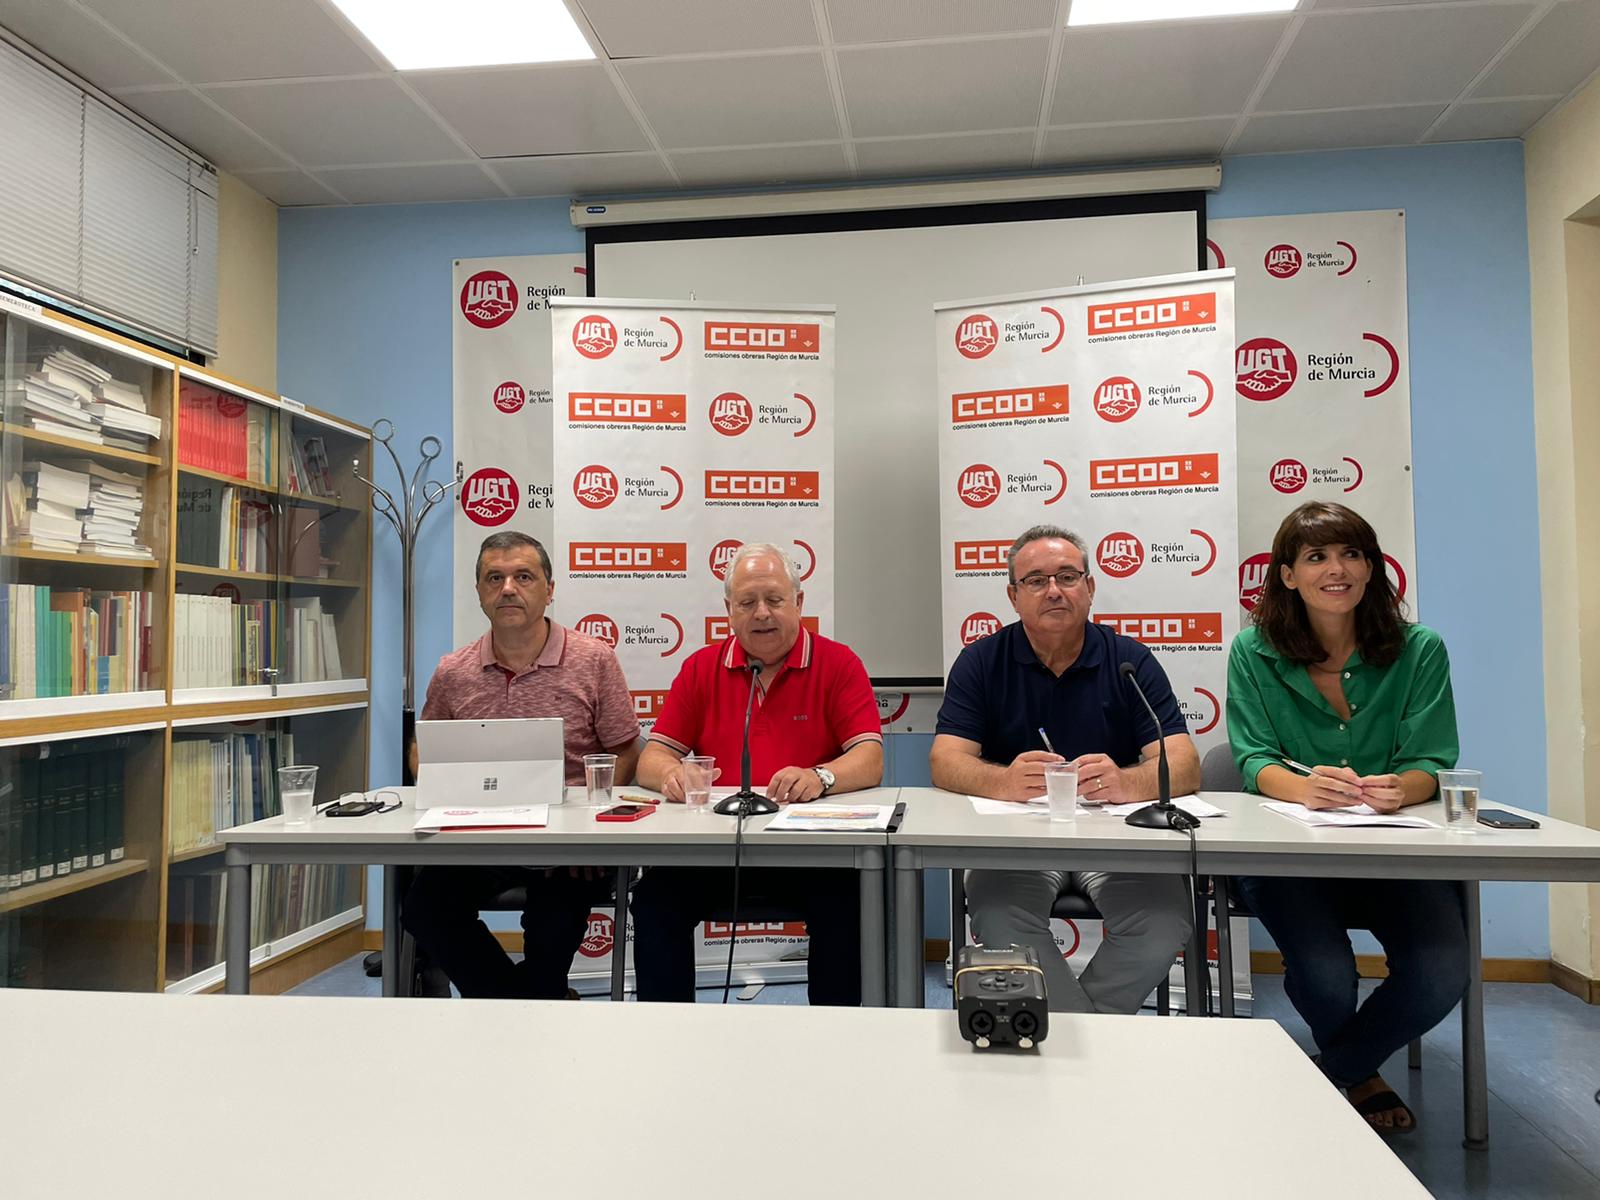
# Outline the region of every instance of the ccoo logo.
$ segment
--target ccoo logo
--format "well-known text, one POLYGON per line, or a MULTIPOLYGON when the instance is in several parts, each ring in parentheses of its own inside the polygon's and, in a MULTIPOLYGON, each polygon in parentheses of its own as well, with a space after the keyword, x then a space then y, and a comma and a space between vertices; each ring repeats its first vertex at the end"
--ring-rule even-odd
POLYGON ((726 392, 716 397, 711 403, 709 417, 712 428, 722 435, 731 437, 738 436, 750 428, 753 421, 752 407, 747 398, 737 392, 726 392))
POLYGON ((1120 579, 1129 577, 1138 571, 1145 561, 1144 549, 1139 539, 1130 533, 1117 532, 1106 535, 1099 543, 1096 552, 1096 560, 1100 569, 1109 576, 1120 579))
POLYGON ((978 641, 999 631, 1002 623, 996 615, 986 612, 976 612, 965 618, 960 627, 960 639, 963 646, 969 646, 978 641))
POLYGON ((614 650, 619 642, 617 625, 611 618, 602 614, 589 614, 579 619, 573 626, 577 631, 602 642, 614 650))
POLYGON ((573 343, 579 353, 590 359, 600 359, 610 354, 617 344, 617 334, 614 324, 607 318, 597 315, 590 315, 579 319, 573 329, 573 343))
POLYGON ((1134 380, 1124 376, 1114 376, 1103 381, 1096 390, 1093 402, 1095 410, 1101 418, 1114 423, 1124 422, 1136 414, 1142 403, 1142 392, 1134 380))
POLYGON ((506 414, 513 414, 521 410, 526 401, 526 393, 522 385, 514 381, 505 381, 496 388, 492 398, 493 405, 499 411, 506 414))
POLYGON ((611 470, 603 466, 591 465, 579 471, 574 479, 574 493, 577 500, 586 507, 592 509, 603 509, 614 501, 618 493, 617 478, 611 470))
POLYGON ((1308 481, 1307 471, 1303 463, 1296 459, 1286 458, 1275 463, 1271 468, 1269 474, 1269 482, 1274 489, 1283 494, 1293 494, 1303 489, 1308 481))
POLYGON ((1268 274, 1277 279, 1287 279, 1298 273, 1302 266, 1302 256, 1297 248, 1288 244, 1278 244, 1269 249, 1264 256, 1264 267, 1268 274))
POLYGON ((517 507, 517 484, 511 475, 498 467, 486 467, 478 470, 467 478, 461 490, 461 502, 463 510, 472 521, 482 526, 499 526, 509 519, 517 507))
POLYGON ((956 347, 963 356, 969 359, 982 358, 991 352, 998 342, 996 321, 984 314, 978 313, 962 319, 957 328, 955 337, 956 347))
POLYGON ((1270 553, 1262 552, 1251 556, 1241 563, 1239 571, 1239 603, 1247 611, 1253 611, 1263 595, 1271 557, 1270 553))
POLYGON ((1247 341, 1237 348, 1237 392, 1247 399, 1264 402, 1274 400, 1288 392, 1297 379, 1298 365, 1294 353, 1285 343, 1271 337, 1259 337, 1247 341))
POLYGON ((709 558, 709 568, 714 577, 723 582, 734 558, 742 543, 734 539, 728 539, 718 543, 712 548, 709 558))
POLYGON ((516 310, 516 284, 506 275, 496 270, 485 270, 472 275, 464 284, 460 296, 460 306, 466 319, 479 328, 492 329, 504 324, 516 310))
POLYGON ((610 915, 598 912, 591 912, 588 917, 586 931, 579 950, 585 957, 594 958, 604 957, 611 952, 614 942, 614 918, 610 915))
POLYGON ((998 474, 995 469, 985 464, 980 463, 970 466, 961 472, 958 481, 958 496, 968 507, 983 508, 993 503, 1000 493, 998 474))

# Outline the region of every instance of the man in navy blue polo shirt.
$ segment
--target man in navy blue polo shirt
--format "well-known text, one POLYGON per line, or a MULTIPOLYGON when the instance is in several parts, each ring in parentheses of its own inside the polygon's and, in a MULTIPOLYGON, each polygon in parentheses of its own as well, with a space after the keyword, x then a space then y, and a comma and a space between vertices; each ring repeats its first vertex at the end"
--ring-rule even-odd
MULTIPOLYGON (((1080 803, 1126 803, 1156 798, 1157 737, 1166 740, 1173 794, 1193 792, 1201 782, 1198 757, 1165 673, 1147 647, 1088 619, 1096 590, 1082 539, 1058 526, 1039 525, 1018 536, 1008 553, 1008 597, 1020 620, 965 648, 950 671, 931 754, 932 782, 950 791, 1022 803, 1045 794, 1044 764, 1070 757, 1078 767, 1080 803), (1119 669, 1129 662, 1162 722, 1159 735, 1119 669), (1046 749, 1038 730, 1044 729, 1056 753, 1046 749)), ((984 944, 1034 946, 1044 967, 1052 1011, 1133 1013, 1166 974, 1193 927, 1187 892, 1181 876, 1098 872, 973 870, 966 873, 967 898, 975 937, 984 944), (1069 888, 1087 896, 1104 917, 1104 941, 1079 979, 1072 976, 1049 930, 1049 914, 1058 895, 1069 888)))

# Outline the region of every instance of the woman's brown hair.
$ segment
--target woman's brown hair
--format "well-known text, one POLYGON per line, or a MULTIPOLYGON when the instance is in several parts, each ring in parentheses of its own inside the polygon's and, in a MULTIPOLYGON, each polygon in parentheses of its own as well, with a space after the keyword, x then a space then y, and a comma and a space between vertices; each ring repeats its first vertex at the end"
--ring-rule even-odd
POLYGON ((1293 567, 1303 547, 1340 544, 1358 548, 1373 569, 1355 613, 1357 648, 1364 662, 1384 667, 1399 659, 1405 640, 1404 607, 1389 578, 1375 532, 1366 520, 1345 505, 1329 502, 1308 502, 1297 507, 1283 520, 1274 539, 1263 592, 1251 618, 1269 644, 1288 660, 1301 664, 1320 663, 1327 655, 1311 627, 1303 598, 1283 583, 1283 567, 1293 567))

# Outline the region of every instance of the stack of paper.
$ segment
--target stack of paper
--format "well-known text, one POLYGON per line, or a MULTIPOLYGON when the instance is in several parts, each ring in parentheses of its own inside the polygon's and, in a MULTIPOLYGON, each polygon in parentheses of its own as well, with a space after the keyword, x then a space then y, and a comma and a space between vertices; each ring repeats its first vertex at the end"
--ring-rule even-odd
POLYGON ((1262 801, 1262 807, 1313 827, 1350 826, 1382 826, 1402 828, 1440 828, 1436 823, 1425 818, 1400 812, 1392 813, 1381 813, 1364 804, 1339 808, 1312 810, 1296 803, 1277 801, 1262 801))
POLYGON ((811 803, 785 806, 767 825, 766 830, 849 830, 882 831, 888 828, 895 806, 887 804, 864 804, 860 805, 811 803))
POLYGON ((152 557, 150 548, 138 542, 138 530, 142 512, 144 481, 136 476, 119 472, 89 460, 77 460, 66 465, 89 477, 88 503, 76 513, 82 521, 82 552, 140 558, 152 557))
POLYGON ((147 451, 149 439, 161 436, 161 418, 148 414, 146 397, 139 387, 113 378, 109 372, 65 348, 58 348, 44 355, 37 370, 26 373, 13 385, 10 400, 20 403, 26 424, 42 432, 138 451, 147 451))
POLYGON ((82 534, 82 521, 77 512, 88 505, 89 479, 87 474, 46 462, 23 462, 20 477, 13 476, 6 487, 6 541, 16 547, 76 553, 82 534))
POLYGON ((548 824, 548 804, 480 808, 438 807, 421 810, 413 827, 418 832, 480 831, 502 829, 542 828, 548 824))

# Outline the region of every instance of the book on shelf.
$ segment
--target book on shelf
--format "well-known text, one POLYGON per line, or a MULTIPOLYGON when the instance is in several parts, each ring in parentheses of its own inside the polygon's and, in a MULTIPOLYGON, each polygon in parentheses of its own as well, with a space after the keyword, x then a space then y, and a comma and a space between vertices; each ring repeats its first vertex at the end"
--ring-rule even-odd
POLYGON ((180 384, 179 411, 179 463, 183 465, 272 486, 277 468, 275 444, 277 433, 277 415, 275 410, 184 379, 180 384))
POLYGON ((142 387, 121 380, 62 346, 45 353, 37 367, 13 379, 7 394, 8 410, 20 410, 23 423, 42 432, 144 452, 148 451, 150 440, 161 436, 164 427, 161 418, 148 412, 148 400, 142 387))
POLYGON ((170 825, 170 849, 175 853, 217 844, 216 832, 282 813, 276 771, 278 764, 294 762, 294 734, 269 730, 260 732, 188 735, 174 738, 170 825))
POLYGON ((217 481, 189 477, 180 482, 178 505, 178 559, 185 564, 256 573, 274 573, 276 561, 273 512, 271 504, 252 498, 248 491, 217 481))
POLYGON ((329 498, 337 496, 323 437, 306 437, 290 437, 289 442, 290 457, 287 468, 286 491, 292 494, 329 498))
POLYGON ((141 477, 113 470, 86 459, 57 461, 24 461, 20 474, 9 477, 5 489, 5 542, 19 548, 46 549, 64 553, 104 553, 134 559, 154 559, 149 547, 139 541, 145 480, 141 477))
POLYGON ((7 855, 0 863, 0 875, 12 888, 25 887, 124 860, 125 856, 125 771, 128 734, 27 746, 21 753, 17 774, 18 795, 7 808, 7 855))
POLYGON ((227 596, 178 593, 175 597, 174 622, 174 688, 196 688, 243 686, 264 682, 263 671, 279 667, 278 646, 283 636, 283 603, 275 600, 233 600, 227 596))
POLYGON ((0 693, 11 700, 83 695, 101 695, 146 690, 149 684, 152 607, 150 592, 51 588, 43 585, 9 584, 0 589, 0 615, 4 618, 5 640, 0 655, 0 693))

